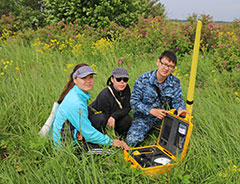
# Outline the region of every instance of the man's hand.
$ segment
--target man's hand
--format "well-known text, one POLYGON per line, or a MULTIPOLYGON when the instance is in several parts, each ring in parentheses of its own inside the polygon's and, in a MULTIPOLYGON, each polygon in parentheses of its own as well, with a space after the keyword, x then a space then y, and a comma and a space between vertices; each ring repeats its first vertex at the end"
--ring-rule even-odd
POLYGON ((150 112, 150 114, 160 119, 163 119, 165 117, 168 112, 169 111, 167 111, 163 109, 151 109, 150 112))
POLYGON ((181 116, 179 115, 183 116, 187 116, 185 115, 190 113, 184 109, 178 109, 177 113, 178 111, 177 116, 181 116))
POLYGON ((125 150, 129 150, 129 147, 125 142, 118 139, 113 139, 113 144, 111 145, 119 148, 120 148, 120 147, 125 150))
POLYGON ((107 124, 109 127, 114 128, 115 126, 115 119, 113 117, 109 117, 107 124))

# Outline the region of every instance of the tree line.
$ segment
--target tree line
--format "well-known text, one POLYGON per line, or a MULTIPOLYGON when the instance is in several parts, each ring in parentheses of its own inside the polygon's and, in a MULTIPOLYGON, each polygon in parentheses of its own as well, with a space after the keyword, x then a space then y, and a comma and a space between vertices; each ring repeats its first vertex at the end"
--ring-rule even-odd
POLYGON ((35 29, 54 23, 64 20, 64 22, 69 23, 74 23, 78 22, 82 25, 88 25, 97 28, 103 28, 111 23, 116 23, 121 26, 128 27, 132 25, 137 22, 140 17, 143 18, 154 17, 159 16, 166 17, 164 5, 157 0, 100 0, 96 1, 92 0, 85 1, 87 0, 2 0, 0 6, 0 16, 13 16, 19 18, 23 24, 27 27, 35 29))

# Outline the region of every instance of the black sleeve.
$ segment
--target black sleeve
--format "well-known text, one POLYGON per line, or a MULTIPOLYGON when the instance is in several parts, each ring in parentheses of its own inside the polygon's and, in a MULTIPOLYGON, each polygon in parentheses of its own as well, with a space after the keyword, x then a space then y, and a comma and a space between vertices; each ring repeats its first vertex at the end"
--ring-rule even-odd
POLYGON ((107 116, 105 117, 109 117, 111 116, 110 111, 111 113, 111 104, 110 99, 108 93, 108 89, 105 88, 102 92, 101 91, 97 97, 95 105, 97 106, 95 107, 98 111, 102 111, 102 113, 103 113, 107 116))

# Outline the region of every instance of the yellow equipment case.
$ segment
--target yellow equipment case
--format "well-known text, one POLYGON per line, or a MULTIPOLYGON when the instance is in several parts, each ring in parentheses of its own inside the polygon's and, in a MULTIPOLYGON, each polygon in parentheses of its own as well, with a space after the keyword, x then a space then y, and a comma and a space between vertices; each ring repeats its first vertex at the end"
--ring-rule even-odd
POLYGON ((129 150, 128 151, 124 150, 124 154, 125 160, 131 162, 131 167, 140 169, 144 170, 147 175, 153 173, 157 174, 161 174, 170 170, 171 166, 176 162, 176 157, 179 157, 182 161, 186 154, 187 148, 189 143, 190 137, 192 131, 193 125, 188 118, 183 118, 179 117, 174 114, 174 110, 171 110, 164 119, 161 128, 159 135, 157 144, 148 146, 141 147, 137 147, 129 150))

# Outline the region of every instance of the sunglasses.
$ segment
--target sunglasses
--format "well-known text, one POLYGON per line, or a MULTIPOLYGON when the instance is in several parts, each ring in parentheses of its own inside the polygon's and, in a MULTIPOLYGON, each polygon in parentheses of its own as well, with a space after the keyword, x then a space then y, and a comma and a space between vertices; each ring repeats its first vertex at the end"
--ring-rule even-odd
POLYGON ((117 83, 118 82, 121 82, 123 79, 124 82, 128 82, 129 78, 124 77, 122 78, 116 78, 117 83))

